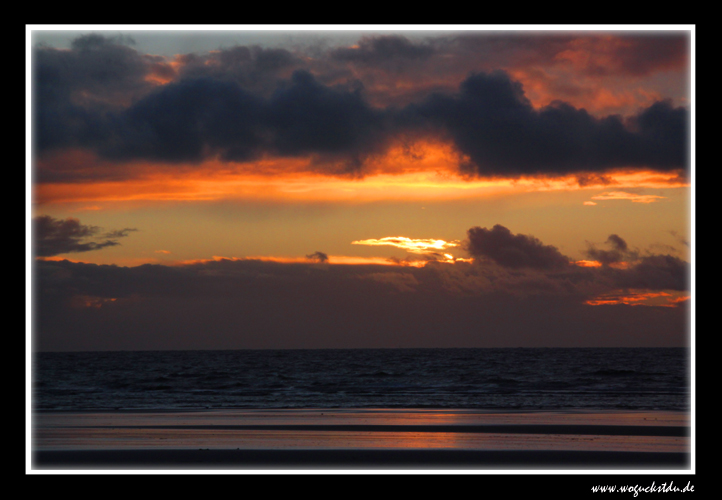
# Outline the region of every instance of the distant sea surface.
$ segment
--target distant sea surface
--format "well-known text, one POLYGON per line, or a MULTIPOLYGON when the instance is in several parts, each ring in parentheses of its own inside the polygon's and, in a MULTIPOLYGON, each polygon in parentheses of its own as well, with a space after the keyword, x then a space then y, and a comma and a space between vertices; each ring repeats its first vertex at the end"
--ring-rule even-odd
POLYGON ((513 410, 690 410, 689 348, 501 348, 497 349, 391 349, 187 351, 38 353, 33 359, 33 403, 35 411, 169 410, 274 408, 435 408, 513 410))

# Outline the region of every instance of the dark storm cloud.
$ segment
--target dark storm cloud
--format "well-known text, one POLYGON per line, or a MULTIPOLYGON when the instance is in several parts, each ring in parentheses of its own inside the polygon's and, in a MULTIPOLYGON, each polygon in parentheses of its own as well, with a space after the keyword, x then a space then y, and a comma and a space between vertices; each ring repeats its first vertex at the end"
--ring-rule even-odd
POLYGON ((135 98, 147 92, 153 86, 144 80, 152 66, 160 64, 158 58, 141 54, 127 45, 127 40, 109 38, 92 34, 80 37, 73 42, 71 50, 58 50, 41 46, 34 49, 33 57, 34 71, 33 100, 36 147, 41 151, 57 147, 90 146, 106 139, 107 125, 102 114, 108 110, 124 108, 135 98))
POLYGON ((166 85, 140 100, 113 120, 108 122, 108 128, 113 131, 113 139, 104 145, 103 152, 108 156, 118 158, 146 158, 174 162, 196 162, 203 159, 208 148, 222 151, 223 155, 235 159, 246 159, 252 157, 265 144, 261 134, 265 124, 263 100, 245 91, 233 82, 203 78, 184 80, 166 85))
POLYGON ((114 97, 121 97, 126 101, 133 93, 145 91, 150 87, 144 79, 151 65, 159 62, 160 58, 141 54, 131 47, 132 41, 120 38, 107 38, 100 35, 91 34, 80 37, 73 41, 71 50, 58 50, 41 46, 34 50, 35 78, 36 88, 41 92, 40 96, 51 95, 57 96, 65 94, 83 101, 78 92, 92 94, 94 100, 110 100, 114 97))
POLYGON ((382 138, 383 116, 369 107, 358 92, 332 89, 321 84, 308 72, 298 71, 268 99, 249 93, 233 82, 207 78, 183 80, 165 86, 132 106, 120 119, 121 126, 117 142, 107 151, 116 157, 151 158, 168 161, 201 161, 209 151, 219 153, 226 160, 248 160, 266 151, 284 155, 315 154, 362 154, 373 147, 376 140, 382 138))
POLYGON ((359 92, 335 90, 318 83, 309 72, 294 72, 290 85, 286 86, 275 93, 270 102, 270 113, 273 120, 275 135, 275 146, 281 153, 292 154, 311 152, 328 152, 333 153, 361 151, 383 132, 383 116, 368 106, 359 92))
MULTIPOLYGON (((199 84, 182 85, 160 93, 151 91, 156 87, 147 77, 169 78, 177 75, 177 71, 160 57, 140 54, 129 45, 127 40, 92 34, 75 39, 70 50, 59 50, 41 46, 34 49, 34 80, 35 142, 39 151, 70 147, 90 147, 111 158, 122 156, 172 160, 197 158, 199 144, 203 146, 220 132, 222 142, 231 136, 238 143, 226 149, 230 156, 244 157, 249 149, 256 149, 259 145, 255 137, 251 138, 253 145, 248 144, 247 131, 240 124, 250 121, 255 125, 254 108, 247 103, 258 99, 236 85, 228 84, 235 78, 248 86, 260 74, 290 64, 290 54, 282 50, 239 47, 214 54, 210 65, 208 57, 189 55, 180 58, 184 61, 182 76, 204 77, 206 82, 221 80, 204 92, 199 84), (225 116, 218 116, 219 110, 209 109, 211 116, 205 119, 199 115, 204 104, 227 106, 225 116), (248 52, 249 68, 241 64, 243 52, 248 52), (148 116, 157 112, 166 113, 166 117, 148 116), (220 124, 231 128, 224 136, 225 127, 213 127, 220 124)), ((275 89, 277 79, 260 83, 275 89)))
POLYGON ((67 113, 55 113, 53 120, 42 120, 37 133, 41 137, 38 143, 41 149, 53 146, 92 146, 105 157, 117 159, 149 159, 170 162, 199 162, 211 155, 218 155, 225 160, 240 161, 252 159, 269 152, 286 156, 309 154, 340 156, 346 159, 349 171, 358 169, 362 159, 384 141, 384 114, 369 108, 358 90, 330 88, 320 83, 308 72, 296 71, 288 81, 282 82, 272 96, 265 98, 245 90, 233 81, 209 78, 183 79, 155 90, 122 111, 101 113, 71 105, 66 108, 67 113))
POLYGON ((100 233, 100 228, 81 224, 79 220, 72 218, 61 220, 48 216, 37 216, 33 220, 35 255, 45 257, 68 253, 83 252, 102 249, 106 247, 119 245, 116 238, 125 237, 131 231, 137 231, 131 228, 110 232, 99 236, 107 238, 103 241, 91 241, 100 233))
POLYGON ((549 245, 543 245, 536 237, 520 234, 513 235, 510 230, 500 225, 496 225, 491 229, 475 227, 468 230, 468 240, 466 244, 466 250, 475 258, 481 257, 490 259, 501 266, 514 269, 519 268, 548 269, 562 268, 569 265, 569 259, 561 254, 556 247, 549 245))
POLYGON ((619 116, 612 115, 601 119, 593 117, 587 111, 558 100, 536 111, 525 95, 521 84, 513 80, 505 72, 497 71, 489 73, 477 73, 465 80, 457 94, 434 94, 421 104, 409 106, 407 120, 424 120, 433 126, 440 125, 447 131, 459 149, 470 157, 472 163, 466 167, 471 172, 481 175, 565 174, 575 172, 602 171, 613 167, 644 166, 662 169, 686 169, 688 111, 682 108, 673 108, 669 102, 657 102, 631 119, 629 125, 619 116))
POLYGON ((636 132, 640 157, 637 162, 631 163, 645 162, 653 166, 672 169, 687 166, 688 153, 688 131, 690 124, 690 115, 688 110, 680 107, 674 108, 670 101, 660 101, 655 103, 630 120, 632 129, 636 132))
MULTIPOLYGON (((215 156, 225 161, 245 161, 269 155, 316 157, 308 168, 330 173, 363 175, 364 161, 404 134, 445 134, 470 161, 461 165, 463 172, 484 176, 557 175, 576 173, 585 179, 616 167, 651 167, 665 171, 687 168, 689 111, 665 101, 658 102, 627 119, 615 115, 599 118, 560 100, 537 110, 527 98, 521 84, 502 71, 471 73, 456 90, 426 94, 411 84, 415 102, 404 107, 370 105, 362 78, 382 78, 386 62, 403 61, 418 63, 445 59, 441 56, 482 43, 481 60, 499 50, 520 54, 545 54, 552 59, 574 44, 575 37, 464 38, 417 42, 398 36, 363 38, 357 48, 333 49, 312 59, 284 49, 233 47, 202 55, 190 54, 179 56, 173 65, 159 57, 140 54, 123 41, 90 34, 75 41, 70 51, 38 47, 34 51, 35 77, 35 144, 40 153, 66 148, 90 148, 105 159, 145 159, 167 162, 199 162, 215 156), (350 60, 378 70, 377 75, 362 71, 339 77, 350 60), (158 87, 152 79, 172 76, 177 79, 158 87), (330 161, 342 166, 329 170, 330 161)), ((418 69, 403 69, 410 82, 424 80, 418 69)), ((623 50, 624 44, 613 45, 608 51, 623 50)), ((40 172, 39 179, 52 180, 53 176, 40 172)))

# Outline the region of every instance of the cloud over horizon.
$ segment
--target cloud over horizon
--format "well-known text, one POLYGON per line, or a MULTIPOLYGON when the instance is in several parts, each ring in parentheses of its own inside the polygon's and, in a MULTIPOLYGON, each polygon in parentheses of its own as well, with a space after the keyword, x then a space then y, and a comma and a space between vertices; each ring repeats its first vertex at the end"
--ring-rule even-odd
MULTIPOLYGON (((651 254, 641 256, 615 233, 606 240, 611 250, 589 250, 606 264, 599 267, 578 267, 555 248, 529 235, 515 234, 499 224, 490 229, 476 227, 469 229, 466 248, 475 261, 442 262, 431 260, 424 266, 332 265, 324 252, 307 255, 308 262, 287 263, 247 259, 219 259, 172 266, 153 264, 125 267, 57 261, 37 261, 40 326, 38 335, 41 345, 59 347, 62 338, 79 336, 60 327, 64 324, 76 324, 76 328, 115 329, 114 321, 138 331, 154 331, 160 321, 179 330, 172 335, 174 345, 205 346, 197 332, 223 332, 222 344, 223 348, 278 347, 295 341, 318 347, 385 346, 412 325, 424 332, 422 340, 407 339, 410 346, 499 345, 483 334, 471 335, 478 322, 493 315, 496 329, 515 331, 516 338, 529 328, 528 322, 541 321, 549 311, 575 316, 575 322, 599 320, 598 308, 620 307, 605 322, 627 321, 633 316, 646 317, 653 329, 679 328, 673 344, 683 342, 679 327, 686 319, 690 264, 671 255, 651 254), (420 325, 420 318, 432 325, 447 323, 442 329, 448 337, 435 337, 427 325, 420 325), (634 258, 627 266, 611 267, 626 257, 634 258), (655 309, 659 315, 633 311, 628 309, 655 309), (239 337, 233 337, 229 324, 236 324, 239 337), (181 317, 189 318, 190 324, 178 323, 181 317), (389 339, 371 335, 382 331, 389 339), (453 331, 466 325, 470 332, 453 331), (659 303, 646 303, 654 297, 659 303)), ((544 327, 545 342, 569 346, 571 331, 553 332, 551 323, 544 327)), ((108 345, 102 336, 90 340, 85 332, 85 340, 74 339, 86 348, 124 344, 116 333, 108 345)), ((624 341, 658 344, 646 329, 624 341)), ((140 341, 140 345, 157 346, 166 345, 158 337, 140 341)), ((593 337, 571 345, 596 345, 593 337)))

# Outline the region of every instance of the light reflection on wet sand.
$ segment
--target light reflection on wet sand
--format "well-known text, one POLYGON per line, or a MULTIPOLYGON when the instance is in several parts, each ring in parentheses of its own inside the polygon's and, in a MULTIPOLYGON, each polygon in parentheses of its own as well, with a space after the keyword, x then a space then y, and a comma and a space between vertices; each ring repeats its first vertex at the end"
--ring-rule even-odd
POLYGON ((501 413, 460 410, 224 410, 220 411, 166 412, 43 413, 34 414, 33 449, 39 450, 144 449, 448 449, 471 450, 553 450, 665 452, 690 453, 690 438, 685 436, 655 435, 635 435, 635 430, 652 426, 675 427, 689 427, 689 414, 678 412, 546 412, 501 413), (581 434, 533 431, 489 432, 478 429, 494 425, 529 426, 597 426, 601 432, 597 435, 587 429, 581 434), (445 432, 456 426, 481 426, 473 432, 445 432), (614 435, 609 426, 625 426, 630 435, 614 435), (316 426, 300 430, 273 430, 273 426, 316 426), (427 426, 424 432, 416 432, 409 426, 427 426), (444 432, 434 432, 430 425, 444 426, 444 432), (336 430, 338 425, 357 426, 350 430, 336 430), (391 431, 387 426, 404 426, 400 432, 391 431), (238 429, 242 426, 264 426, 257 429, 238 429))

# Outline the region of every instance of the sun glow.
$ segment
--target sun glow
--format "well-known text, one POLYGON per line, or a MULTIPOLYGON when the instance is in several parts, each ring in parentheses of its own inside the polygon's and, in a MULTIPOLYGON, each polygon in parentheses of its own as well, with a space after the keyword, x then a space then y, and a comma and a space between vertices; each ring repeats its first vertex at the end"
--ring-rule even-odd
POLYGON ((38 170, 53 181, 35 185, 35 199, 38 204, 119 202, 196 201, 233 200, 275 202, 333 202, 350 203, 399 200, 416 201, 439 201, 482 198, 519 192, 570 191, 615 188, 591 197, 595 200, 624 199, 644 203, 656 201, 662 196, 627 193, 620 189, 686 187, 690 184, 675 173, 618 170, 600 175, 596 174, 550 177, 536 176, 508 178, 489 178, 475 177, 463 172, 459 166, 466 159, 449 144, 419 140, 410 145, 396 145, 383 154, 366 159, 359 170, 348 170, 348 165, 315 157, 295 158, 269 157, 245 163, 231 163, 212 158, 196 165, 150 163, 138 161, 115 164, 87 152, 70 150, 36 159, 38 170), (97 177, 98 172, 104 172, 105 176, 97 177))
POLYGON ((427 253, 431 251, 438 251, 453 247, 457 247, 461 244, 456 240, 449 242, 443 240, 427 239, 414 239, 401 236, 395 237, 386 237, 378 239, 370 239, 354 241, 351 244, 362 245, 369 245, 373 246, 386 245, 397 247, 415 253, 427 253))

